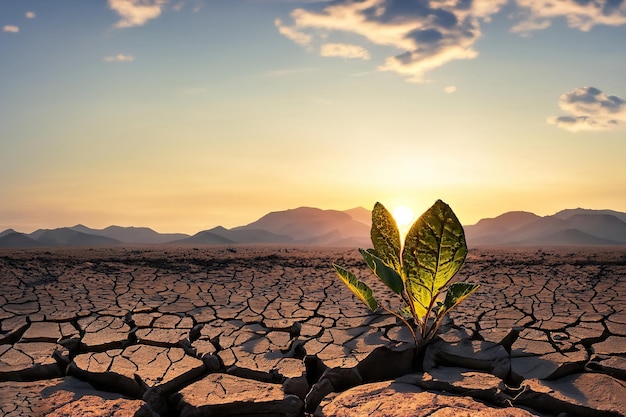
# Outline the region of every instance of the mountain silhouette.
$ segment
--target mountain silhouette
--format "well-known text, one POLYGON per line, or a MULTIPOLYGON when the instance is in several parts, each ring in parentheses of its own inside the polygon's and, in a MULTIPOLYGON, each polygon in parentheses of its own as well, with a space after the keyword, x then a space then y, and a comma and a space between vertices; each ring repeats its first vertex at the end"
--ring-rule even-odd
POLYGON ((561 211, 554 215, 542 217, 530 213, 520 212, 510 212, 492 219, 483 219, 474 225, 464 227, 467 241, 469 246, 576 246, 585 245, 589 246, 626 244, 626 223, 618 217, 626 218, 626 214, 609 210, 598 210, 574 209, 561 211), (616 213, 619 217, 615 215, 610 213, 616 213))
POLYGON ((575 214, 566 219, 567 222, 576 229, 586 233, 619 243, 626 243, 626 222, 611 214, 575 214))
POLYGON ((612 245, 616 245, 618 242, 611 241, 593 236, 576 229, 566 229, 551 233, 546 234, 539 236, 535 236, 519 241, 509 242, 508 245, 513 246, 589 246, 612 245))
POLYGON ((59 245, 68 246, 93 246, 116 245, 122 243, 118 240, 106 237, 79 232, 70 228, 57 228, 59 229, 47 230, 37 235, 36 241, 47 246, 55 246, 59 245))
POLYGON ((157 232, 152 229, 145 227, 124 227, 112 225, 102 229, 92 229, 80 224, 69 228, 82 233, 107 237, 125 243, 161 244, 176 240, 187 238, 190 235, 179 233, 172 233, 162 234, 157 232))
POLYGON ((577 208, 575 209, 566 209, 559 212, 554 215, 554 216, 559 218, 566 219, 575 215, 583 214, 594 215, 600 215, 602 214, 611 215, 626 223, 626 213, 606 209, 604 210, 595 210, 589 209, 577 208))
POLYGON ((360 208, 352 209, 346 212, 334 210, 325 210, 309 207, 302 207, 283 211, 272 212, 247 225, 229 229, 219 226, 209 230, 203 231, 191 237, 170 242, 174 244, 290 244, 320 246, 351 246, 358 245, 362 246, 369 241, 369 226, 352 218, 364 218, 365 213, 371 218, 370 211, 360 208))
POLYGON ((288 236, 297 242, 304 242, 335 231, 339 239, 369 235, 369 226, 352 218, 348 213, 335 210, 325 210, 308 207, 301 207, 294 209, 269 213, 258 220, 245 226, 237 227, 231 230, 265 230, 280 235, 288 236))
MULTIPOLYGON (((29 234, 20 233, 10 228, 0 233, 0 248, 7 248, 70 245, 92 246, 130 244, 185 244, 210 245, 267 244, 302 245, 337 247, 370 247, 371 212, 361 207, 343 211, 321 209, 309 207, 300 207, 294 209, 272 212, 247 225, 227 229, 221 226, 199 232, 192 236, 180 233, 161 234, 145 227, 132 227, 110 226, 104 229, 92 229, 83 225, 54 229, 40 229, 29 234)), ((542 217, 529 212, 513 211, 491 218, 482 219, 475 224, 463 226, 469 247, 492 246, 575 246, 626 245, 626 213, 609 210, 578 209, 563 210, 553 215, 542 217)))
POLYGON ((227 229, 221 226, 219 226, 209 230, 200 232, 193 236, 188 238, 177 240, 170 243, 195 244, 269 244, 290 243, 294 240, 287 236, 275 234, 266 230, 248 229, 227 229))
POLYGON ((11 231, 13 229, 8 229, 0 234, 0 248, 22 248, 41 247, 46 245, 42 243, 37 241, 22 233, 11 231))
POLYGON ((351 209, 343 211, 351 216, 353 220, 366 224, 369 227, 371 227, 371 220, 372 218, 371 211, 362 207, 358 207, 351 209))
POLYGON ((7 235, 14 233, 19 233, 12 229, 7 229, 1 232, 0 233, 0 238, 1 238, 7 235))
POLYGON ((236 243, 289 243, 294 241, 291 237, 284 235, 276 234, 266 230, 259 229, 237 228, 228 230, 220 226, 209 230, 210 232, 231 240, 236 243))
POLYGON ((214 233, 210 231, 201 231, 190 237, 173 241, 167 243, 174 244, 185 244, 208 245, 215 245, 234 244, 235 242, 218 234, 214 233))
POLYGON ((467 241, 471 241, 476 244, 494 244, 501 243, 505 238, 504 236, 511 231, 538 220, 541 217, 529 212, 519 211, 514 211, 505 213, 494 218, 482 219, 474 225, 464 227, 467 241))

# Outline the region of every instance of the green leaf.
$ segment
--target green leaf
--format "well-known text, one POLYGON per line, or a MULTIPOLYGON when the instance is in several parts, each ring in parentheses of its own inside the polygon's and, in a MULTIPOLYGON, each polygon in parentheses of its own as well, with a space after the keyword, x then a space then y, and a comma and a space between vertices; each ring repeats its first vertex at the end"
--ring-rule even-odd
POLYGON ((393 269, 400 270, 400 250, 401 246, 400 235, 396 223, 391 214, 381 203, 377 202, 372 211, 372 217, 371 238, 376 256, 393 269))
POLYGON ((467 254, 467 248, 463 228, 453 211, 448 205, 438 199, 412 226, 407 235, 402 256, 403 267, 408 281, 407 288, 412 297, 429 307, 431 303, 461 267, 467 254))
POLYGON ((416 280, 409 278, 406 282, 406 286, 409 297, 412 303, 418 319, 422 319, 428 315, 428 309, 430 305, 432 299, 432 295, 430 289, 424 286, 423 284, 416 280))
POLYGON ((451 284, 448 288, 445 299, 443 305, 441 309, 438 313, 440 316, 446 313, 453 308, 479 288, 479 284, 463 282, 456 282, 451 284))
POLYGON ((373 295, 371 288, 361 281, 359 281, 357 277, 339 265, 333 264, 333 266, 341 280, 345 283, 352 292, 356 295, 374 312, 378 309, 378 304, 373 295))
POLYGON ((405 318, 413 318, 412 312, 409 306, 405 305, 397 311, 398 314, 405 318))
POLYGON ((403 291, 404 287, 401 275, 395 270, 388 266, 370 250, 359 249, 359 251, 374 274, 393 291, 397 294, 399 294, 403 291))

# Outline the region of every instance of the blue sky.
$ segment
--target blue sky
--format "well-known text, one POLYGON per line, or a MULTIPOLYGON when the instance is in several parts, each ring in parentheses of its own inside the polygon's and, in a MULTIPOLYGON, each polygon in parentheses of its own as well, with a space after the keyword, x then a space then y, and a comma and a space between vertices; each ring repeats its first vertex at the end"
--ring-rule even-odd
POLYGON ((267 212, 303 206, 340 209, 362 206, 371 208, 377 200, 390 207, 403 204, 421 213, 440 197, 450 204, 465 225, 515 209, 546 215, 568 207, 626 210, 626 76, 626 5, 623 1, 456 0, 380 0, 319 2, 288 0, 135 0, 83 1, 5 0, 0 3, 0 201, 0 227, 24 231, 82 223, 95 228, 112 224, 148 226, 160 231, 194 232, 218 225, 229 227, 250 223, 267 212))

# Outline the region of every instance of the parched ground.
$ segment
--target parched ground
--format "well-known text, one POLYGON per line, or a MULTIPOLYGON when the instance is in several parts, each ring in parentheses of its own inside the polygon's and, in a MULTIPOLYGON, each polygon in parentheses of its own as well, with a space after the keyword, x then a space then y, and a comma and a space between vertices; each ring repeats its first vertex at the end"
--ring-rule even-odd
MULTIPOLYGON (((264 247, 119 247, 86 249, 66 248, 0 251, 0 416, 82 415, 88 408, 93 415, 114 416, 149 415, 145 403, 162 416, 226 415, 234 409, 245 410, 252 404, 283 416, 302 408, 302 401, 285 393, 284 381, 296 382, 304 373, 304 355, 316 355, 325 366, 352 369, 380 346, 396 347, 412 340, 408 332, 393 316, 370 313, 336 277, 330 263, 338 262, 372 284, 375 294, 389 294, 381 283, 372 280, 356 250, 264 247)), ((407 395, 419 395, 429 404, 444 404, 429 408, 414 400, 406 415, 461 415, 458 410, 468 410, 466 415, 587 415, 610 416, 626 415, 626 248, 472 250, 456 279, 480 282, 480 289, 452 312, 438 348, 427 354, 433 370, 373 386, 374 393, 365 391, 369 384, 324 399, 317 415, 403 415, 396 406, 395 413, 386 414, 384 403, 372 408, 372 401, 380 392, 405 404, 407 395), (452 405, 445 405, 443 391, 457 394, 452 405), (459 397, 472 404, 455 404, 459 397)), ((393 303, 394 297, 378 297, 393 303)))

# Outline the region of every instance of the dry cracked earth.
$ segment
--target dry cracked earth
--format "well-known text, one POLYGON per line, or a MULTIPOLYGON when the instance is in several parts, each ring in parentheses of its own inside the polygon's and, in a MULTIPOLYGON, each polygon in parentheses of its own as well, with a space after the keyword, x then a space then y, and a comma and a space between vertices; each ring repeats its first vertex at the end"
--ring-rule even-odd
MULTIPOLYGON (((264 248, 260 247, 180 248, 143 248, 52 249, 0 251, 0 414, 6 416, 301 416, 307 414, 322 416, 626 416, 626 249, 472 250, 458 277, 482 283, 479 290, 451 313, 440 338, 417 357, 408 331, 391 315, 370 313, 335 277, 330 262, 337 262, 360 274, 363 279, 369 276, 356 250, 264 248)), ((376 294, 387 293, 380 283, 370 280, 376 294)))

